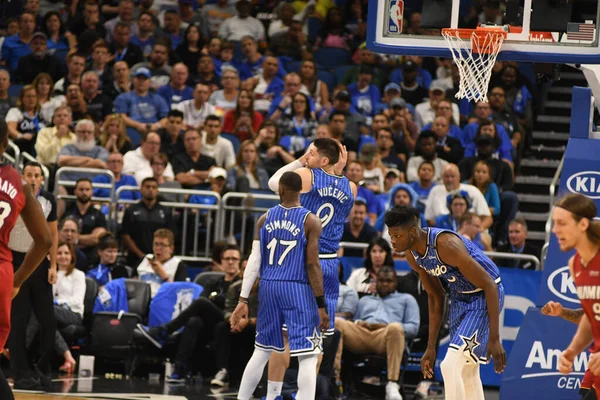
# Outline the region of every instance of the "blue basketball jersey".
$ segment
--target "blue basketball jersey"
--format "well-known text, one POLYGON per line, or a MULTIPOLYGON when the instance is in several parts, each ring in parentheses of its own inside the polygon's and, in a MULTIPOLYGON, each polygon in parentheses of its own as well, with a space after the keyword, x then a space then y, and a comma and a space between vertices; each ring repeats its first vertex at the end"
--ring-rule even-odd
POLYGON ((291 281, 309 283, 305 265, 306 239, 304 224, 310 211, 300 206, 289 208, 279 205, 267 210, 265 223, 260 230, 261 256, 260 279, 271 281, 291 281))
POLYGON ((322 233, 319 242, 319 250, 320 254, 332 254, 337 253, 344 229, 344 225, 354 204, 353 193, 350 186, 350 182, 346 177, 330 174, 321 169, 311 169, 312 175, 312 187, 309 192, 301 194, 300 198, 302 206, 314 213, 321 220, 322 226, 322 233))
POLYGON ((482 290, 469 281, 460 271, 456 266, 445 264, 441 261, 437 252, 437 247, 436 242, 439 234, 447 232, 460 237, 471 257, 483 267, 496 283, 500 283, 499 269, 491 259, 487 256, 475 245, 469 240, 461 236, 450 230, 435 228, 428 228, 428 234, 426 254, 422 257, 415 251, 411 251, 418 265, 425 270, 429 275, 436 276, 445 280, 448 284, 451 297, 458 296, 462 294, 476 293, 482 290))

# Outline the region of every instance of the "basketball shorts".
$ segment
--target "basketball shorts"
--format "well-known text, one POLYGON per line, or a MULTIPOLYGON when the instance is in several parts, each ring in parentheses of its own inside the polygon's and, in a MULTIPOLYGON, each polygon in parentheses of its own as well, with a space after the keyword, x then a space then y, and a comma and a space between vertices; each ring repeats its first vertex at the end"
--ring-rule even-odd
POLYGON ((600 381, 596 383, 598 377, 597 377, 592 373, 590 369, 587 369, 581 382, 580 387, 582 389, 590 390, 593 386, 598 388, 598 383, 600 383, 600 381))
POLYGON ((282 327, 285 323, 287 329, 290 352, 292 356, 322 353, 322 337, 319 331, 319 315, 312 289, 309 284, 285 281, 269 281, 261 280, 258 293, 259 299, 256 333, 255 346, 259 348, 283 352, 284 346, 282 327))
MULTIPOLYGON (((486 301, 483 291, 472 294, 451 293, 450 316, 450 332, 451 338, 449 349, 462 352, 469 359, 476 363, 487 364, 487 348, 489 337, 489 319, 486 301)), ((502 310, 504 302, 504 289, 502 283, 498 283, 499 309, 502 310)))
POLYGON ((339 288, 340 284, 338 271, 339 261, 336 254, 334 258, 324 258, 331 255, 320 255, 320 262, 323 273, 324 292, 326 301, 327 311, 330 318, 330 326, 324 334, 326 336, 332 335, 334 331, 335 321, 335 316, 339 294, 339 288))

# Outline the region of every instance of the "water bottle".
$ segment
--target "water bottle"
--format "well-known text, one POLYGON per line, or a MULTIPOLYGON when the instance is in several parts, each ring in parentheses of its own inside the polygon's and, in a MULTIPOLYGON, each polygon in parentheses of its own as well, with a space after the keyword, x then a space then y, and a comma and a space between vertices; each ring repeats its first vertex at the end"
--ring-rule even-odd
POLYGON ((172 365, 169 358, 165 362, 165 379, 170 377, 172 374, 172 365))

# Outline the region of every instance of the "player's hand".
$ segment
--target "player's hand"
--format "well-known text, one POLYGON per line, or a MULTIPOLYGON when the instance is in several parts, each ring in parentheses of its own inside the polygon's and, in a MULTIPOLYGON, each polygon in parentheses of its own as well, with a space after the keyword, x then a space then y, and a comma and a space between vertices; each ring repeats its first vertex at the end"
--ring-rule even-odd
POLYGON ((433 368, 435 364, 436 356, 436 350, 429 348, 427 348, 421 360, 421 367, 422 373, 425 379, 432 379, 434 374, 433 368))
POLYGON ((506 365, 506 355, 501 343, 500 340, 494 340, 488 342, 487 353, 487 357, 489 361, 491 355, 494 360, 494 368, 497 374, 503 372, 506 365))
POLYGON ((550 301, 544 305, 541 310, 542 314, 550 316, 560 316, 562 312, 563 308, 561 304, 557 302, 551 301, 550 301))
POLYGON ((330 322, 330 318, 328 314, 327 313, 326 308, 320 308, 318 309, 320 321, 319 329, 323 332, 329 329, 330 322))
POLYGON ((346 146, 342 145, 339 143, 340 150, 340 154, 338 162, 335 164, 334 169, 335 174, 339 175, 343 175, 343 171, 346 166, 348 157, 348 152, 346 148, 346 146))
POLYGON ((48 283, 52 285, 56 284, 57 280, 57 268, 55 267, 51 267, 48 271, 48 283))
MULTIPOLYGON (((559 358, 558 362, 558 366, 559 372, 566 375, 572 372, 572 368, 574 360, 576 354, 572 351, 570 349, 566 349, 566 350, 562 352, 559 358)), ((588 368, 590 368, 590 364, 588 364, 588 368)))
POLYGON ((248 305, 243 302, 239 302, 231 316, 230 319, 231 330, 234 332, 241 332, 242 328, 241 327, 241 320, 248 319, 248 305))
POLYGON ((590 357, 589 364, 588 362, 588 367, 595 376, 600 375, 600 353, 592 353, 590 357))
POLYGON ((14 299, 18 294, 20 290, 20 287, 13 287, 12 291, 12 295, 11 299, 14 299))

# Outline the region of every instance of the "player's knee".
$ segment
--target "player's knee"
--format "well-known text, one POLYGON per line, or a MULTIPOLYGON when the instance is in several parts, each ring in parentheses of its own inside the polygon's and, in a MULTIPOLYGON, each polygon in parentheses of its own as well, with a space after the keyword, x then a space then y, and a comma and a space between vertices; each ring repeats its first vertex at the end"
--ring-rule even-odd
POLYGON ((387 326, 387 334, 395 338, 404 337, 405 334, 403 326, 399 323, 395 322, 391 323, 387 326))

